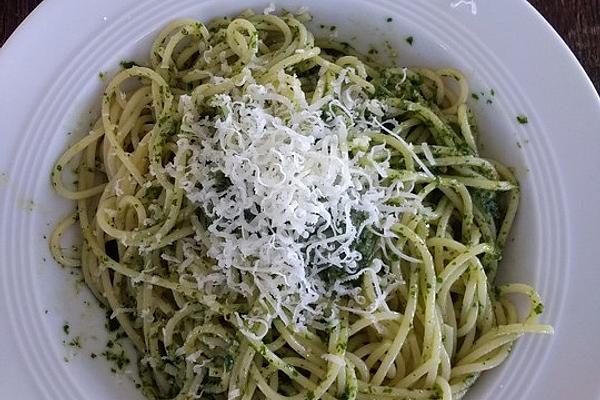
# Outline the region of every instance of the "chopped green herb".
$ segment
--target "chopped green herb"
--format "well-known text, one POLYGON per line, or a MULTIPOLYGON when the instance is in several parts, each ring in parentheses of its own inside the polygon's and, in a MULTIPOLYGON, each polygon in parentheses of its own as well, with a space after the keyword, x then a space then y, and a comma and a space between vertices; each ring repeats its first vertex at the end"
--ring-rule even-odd
MULTIPOLYGON (((112 362, 116 369, 121 370, 122 370, 124 366, 128 365, 130 362, 129 358, 125 354, 124 350, 122 348, 119 352, 110 350, 107 350, 100 354, 107 359, 105 360, 112 362)), ((112 370, 115 368, 111 368, 111 371, 117 372, 112 370)))
POLYGON ((414 37, 412 36, 408 36, 405 40, 408 44, 412 46, 414 42, 414 37))
POLYGON ((70 329, 70 327, 68 323, 65 323, 63 326, 63 332, 67 335, 69 335, 70 329))
MULTIPOLYGON (((361 254, 361 258, 359 265, 363 268, 369 267, 375 256, 375 254, 379 240, 378 236, 373 233, 368 227, 365 227, 358 238, 354 243, 352 247, 361 254)), ((351 217, 354 221, 354 225, 359 226, 367 217, 366 213, 361 212, 352 213, 351 217)))
POLYGON ((544 305, 542 303, 538 303, 534 308, 534 312, 537 314, 542 314, 544 310, 544 305))
POLYGON ((474 93, 471 94, 471 95, 473 99, 478 100, 480 99, 478 98, 480 98, 478 94, 474 93))
POLYGON ((436 386, 435 388, 435 392, 431 395, 430 399, 433 400, 441 400, 443 397, 442 393, 440 388, 436 386))
POLYGON ((81 348, 81 344, 80 337, 78 336, 74 338, 67 344, 70 346, 76 348, 81 348))
POLYGON ((528 117, 524 115, 518 115, 516 118, 519 123, 522 124, 527 124, 528 122, 528 117))
POLYGON ((392 17, 388 17, 386 20, 388 23, 393 21, 393 18, 392 17))
POLYGON ((214 185, 215 189, 218 193, 222 192, 228 189, 228 188, 232 186, 232 183, 229 177, 226 176, 221 170, 215 172, 215 181, 214 185))
POLYGON ((224 370, 227 372, 231 371, 233 367, 234 363, 234 360, 232 356, 228 355, 224 357, 224 370))
POLYGON ((127 69, 131 68, 135 66, 140 66, 134 61, 128 61, 124 60, 120 62, 121 67, 125 69, 127 69))

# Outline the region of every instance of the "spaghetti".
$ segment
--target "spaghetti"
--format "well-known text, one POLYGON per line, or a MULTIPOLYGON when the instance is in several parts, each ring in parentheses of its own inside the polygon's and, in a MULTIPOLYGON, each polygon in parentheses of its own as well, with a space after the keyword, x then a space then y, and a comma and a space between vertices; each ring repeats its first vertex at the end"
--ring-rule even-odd
POLYGON ((469 88, 460 71, 384 67, 365 62, 347 44, 315 39, 305 26, 308 14, 261 15, 248 11, 235 19, 218 18, 206 26, 193 20, 176 20, 163 29, 153 44, 148 67, 128 65, 108 83, 102 101, 101 115, 89 134, 68 149, 54 164, 51 181, 59 195, 77 202, 77 210, 58 225, 50 240, 51 251, 60 264, 81 268, 88 288, 113 314, 140 354, 139 371, 148 398, 204 399, 460 399, 481 373, 504 362, 515 340, 526 333, 552 333, 551 327, 537 323, 543 307, 536 291, 525 284, 494 285, 498 262, 517 210, 520 186, 508 168, 479 155, 474 117, 466 104, 469 88), (84 242, 79 256, 68 256, 61 248, 62 233, 73 224, 80 226, 84 242), (531 308, 523 319, 508 296, 524 294, 531 308), (65 185, 62 174, 68 165, 76 165, 77 187, 65 185))

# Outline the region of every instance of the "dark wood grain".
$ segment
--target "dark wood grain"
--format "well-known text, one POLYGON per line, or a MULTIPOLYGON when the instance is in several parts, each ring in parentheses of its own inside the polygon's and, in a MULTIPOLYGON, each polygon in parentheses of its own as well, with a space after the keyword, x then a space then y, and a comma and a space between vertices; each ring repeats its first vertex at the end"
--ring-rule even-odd
MULTIPOLYGON (((596 88, 600 90, 600 0, 529 0, 531 4, 539 10, 554 27, 574 52, 595 84, 596 88)), ((42 0, 0 0, 0 44, 4 42, 27 15, 39 4, 42 0)))
POLYGON ((0 32, 1 36, 0 38, 2 45, 6 40, 29 13, 42 1, 40 0, 0 0, 0 32))
POLYGON ((549 21, 569 46, 582 64, 595 85, 596 89, 600 91, 600 0, 528 0, 549 21))

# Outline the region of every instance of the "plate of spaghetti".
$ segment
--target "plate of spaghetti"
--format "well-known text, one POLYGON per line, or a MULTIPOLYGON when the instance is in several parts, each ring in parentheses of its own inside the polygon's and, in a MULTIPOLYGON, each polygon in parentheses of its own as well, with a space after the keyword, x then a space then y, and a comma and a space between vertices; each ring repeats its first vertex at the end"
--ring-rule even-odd
POLYGON ((4 342, 2 371, 6 393, 24 398, 105 399, 406 399, 597 398, 600 388, 591 377, 598 350, 592 306, 598 298, 590 221, 598 221, 599 182, 591 171, 600 140, 591 133, 600 116, 599 97, 571 53, 530 5, 514 0, 503 6, 470 2, 297 2, 114 1, 84 6, 74 1, 45 1, 0 52, 3 98, 1 182, 3 315, 7 322, 0 330, 4 342), (500 37, 503 17, 514 14, 516 32, 500 37), (48 35, 27 51, 33 37, 50 24, 48 35), (63 12, 72 26, 52 25, 63 12), (517 34, 524 38, 513 47, 506 45, 517 34), (48 44, 65 41, 58 50, 48 44), (538 69, 531 60, 545 60, 538 69))

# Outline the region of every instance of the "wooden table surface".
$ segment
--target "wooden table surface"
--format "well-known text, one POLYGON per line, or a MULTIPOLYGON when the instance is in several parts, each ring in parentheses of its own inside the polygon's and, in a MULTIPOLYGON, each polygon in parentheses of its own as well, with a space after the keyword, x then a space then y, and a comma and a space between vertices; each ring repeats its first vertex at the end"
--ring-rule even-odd
MULTIPOLYGON (((529 0, 546 18, 556 29, 576 55, 595 84, 596 89, 600 91, 600 0, 529 0)), ((5 41, 24 18, 39 4, 42 0, 2 0, 0 7, 0 44, 5 41)))

